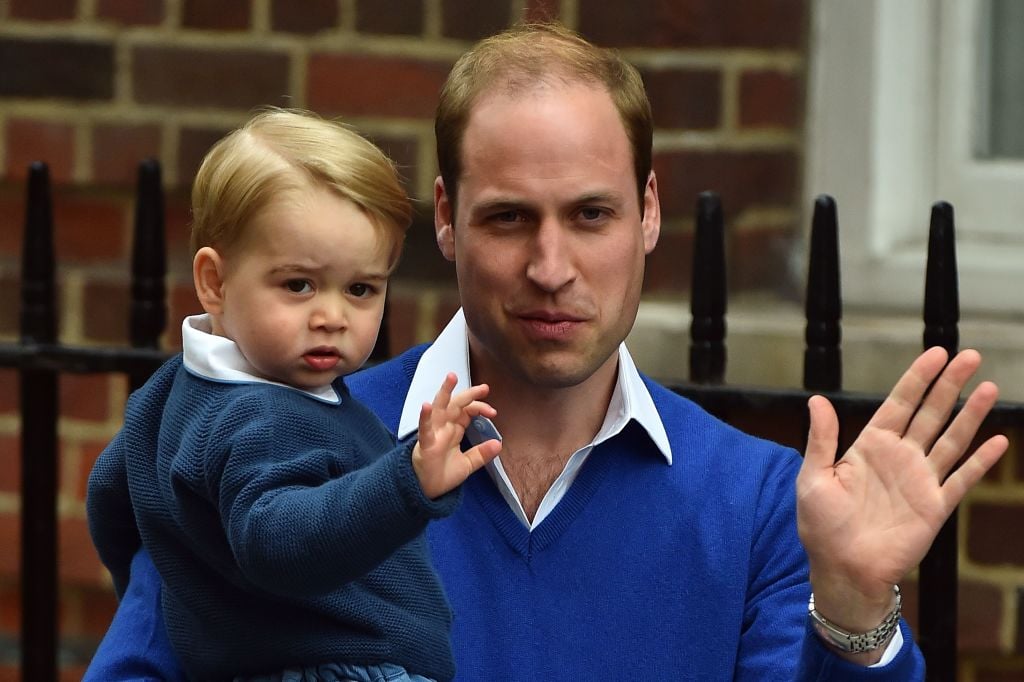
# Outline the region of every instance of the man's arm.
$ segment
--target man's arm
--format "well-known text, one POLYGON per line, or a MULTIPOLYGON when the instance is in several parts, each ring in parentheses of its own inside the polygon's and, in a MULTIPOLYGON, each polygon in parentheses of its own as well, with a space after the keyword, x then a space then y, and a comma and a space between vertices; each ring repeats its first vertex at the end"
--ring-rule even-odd
POLYGON ((140 549, 132 560, 128 588, 120 602, 111 625, 99 646, 83 678, 83 682, 124 682, 146 680, 173 682, 186 679, 169 642, 164 625, 160 603, 161 579, 144 548, 140 549))
MULTIPOLYGON (((804 462, 797 480, 798 527, 809 558, 811 581, 817 612, 846 631, 862 633, 876 628, 894 608, 894 587, 921 561, 939 530, 968 490, 994 465, 1006 450, 1009 442, 1001 434, 985 441, 954 471, 999 395, 996 385, 986 381, 976 387, 953 422, 948 421, 961 391, 979 367, 981 358, 977 351, 962 351, 946 366, 947 354, 941 348, 932 348, 917 358, 840 461, 836 462, 838 419, 829 401, 818 395, 810 400, 811 428, 804 462)), ((867 666, 879 660, 884 647, 842 657, 867 666)))

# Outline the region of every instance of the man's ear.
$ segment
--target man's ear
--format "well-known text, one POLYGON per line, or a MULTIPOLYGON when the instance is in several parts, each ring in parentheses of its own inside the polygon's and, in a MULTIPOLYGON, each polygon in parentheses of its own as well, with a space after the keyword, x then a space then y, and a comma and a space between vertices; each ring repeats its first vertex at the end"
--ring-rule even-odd
POLYGON ((211 315, 219 315, 223 309, 224 292, 223 288, 225 263, 222 257, 214 248, 206 246, 199 249, 196 253, 193 260, 193 279, 197 297, 204 310, 211 315))
POLYGON ((661 216, 660 211, 660 202, 658 194, 656 176, 653 170, 649 174, 643 197, 644 205, 644 211, 641 224, 644 244, 645 253, 650 254, 656 246, 660 233, 661 216))
POLYGON ((450 261, 455 261, 455 247, 454 243, 455 237, 452 223, 454 219, 453 208, 445 189, 443 180, 439 175, 434 182, 435 230, 437 244, 443 256, 450 261))

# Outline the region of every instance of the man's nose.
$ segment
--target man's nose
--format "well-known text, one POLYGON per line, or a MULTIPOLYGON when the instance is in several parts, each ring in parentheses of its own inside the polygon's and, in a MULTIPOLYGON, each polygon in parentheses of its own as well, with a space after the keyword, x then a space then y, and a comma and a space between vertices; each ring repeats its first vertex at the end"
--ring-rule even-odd
POLYGON ((544 291, 553 292, 557 291, 573 281, 578 276, 574 263, 572 238, 568 228, 555 219, 547 219, 539 225, 535 234, 527 267, 527 278, 544 291))

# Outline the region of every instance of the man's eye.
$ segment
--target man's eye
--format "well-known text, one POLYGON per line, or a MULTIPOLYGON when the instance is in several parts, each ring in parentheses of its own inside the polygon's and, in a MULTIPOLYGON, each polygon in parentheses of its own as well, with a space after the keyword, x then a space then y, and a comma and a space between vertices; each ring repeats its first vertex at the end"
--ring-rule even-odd
POLYGON ((285 284, 285 288, 292 293, 307 293, 313 290, 309 280, 293 279, 295 280, 288 280, 285 284))
POLYGON ((497 213, 492 216, 492 220, 499 223, 506 222, 516 222, 523 219, 518 211, 512 210, 508 210, 497 213))
POLYGON ((579 213, 580 217, 587 221, 593 221, 601 219, 605 214, 604 210, 596 207, 583 207, 579 213))

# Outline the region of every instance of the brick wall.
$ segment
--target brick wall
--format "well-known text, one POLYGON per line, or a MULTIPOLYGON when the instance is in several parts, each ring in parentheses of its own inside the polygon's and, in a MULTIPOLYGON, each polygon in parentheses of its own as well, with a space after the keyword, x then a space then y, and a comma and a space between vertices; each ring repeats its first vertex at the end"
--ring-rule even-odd
MULTIPOLYGON (((649 259, 645 296, 676 300, 688 290, 693 205, 699 190, 719 190, 729 219, 730 289, 786 297, 794 290, 787 263, 798 238, 807 0, 636 0, 628 3, 603 0, 185 0, 9 0, 0 3, 0 284, 8 294, 0 299, 0 340, 17 339, 17 292, 26 164, 39 158, 50 164, 54 190, 61 340, 73 344, 126 343, 127 269, 133 185, 138 161, 150 155, 161 161, 167 194, 170 320, 165 347, 177 348, 179 318, 198 309, 192 293, 187 248, 187 193, 194 171, 209 145, 261 104, 303 107, 348 120, 374 139, 400 163, 408 187, 427 216, 435 170, 431 121, 437 91, 452 62, 472 41, 523 17, 557 16, 596 42, 619 48, 641 69, 649 89, 656 117, 655 158, 665 218, 660 247, 649 259)), ((66 679, 76 679, 115 608, 108 582, 84 531, 83 485, 92 462, 119 424, 127 391, 123 377, 65 376, 61 380, 60 526, 62 660, 66 679)), ((1023 652, 1018 603, 1024 557, 992 529, 1020 520, 1023 471, 1011 462, 994 475, 966 514, 964 631, 965 673, 981 679, 1010 679, 984 672, 984 661, 1023 652)), ((430 230, 423 225, 409 235, 405 256, 392 287, 391 332, 393 351, 432 337, 457 305, 452 269, 437 253, 430 230)), ((18 461, 17 376, 0 369, 0 680, 16 678, 18 622, 18 461)))

